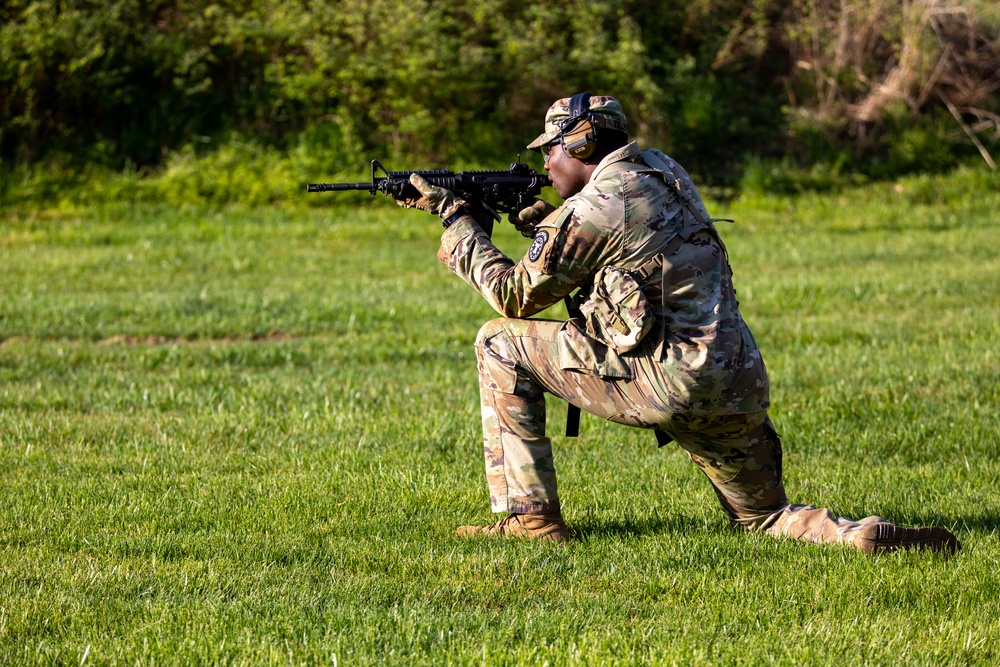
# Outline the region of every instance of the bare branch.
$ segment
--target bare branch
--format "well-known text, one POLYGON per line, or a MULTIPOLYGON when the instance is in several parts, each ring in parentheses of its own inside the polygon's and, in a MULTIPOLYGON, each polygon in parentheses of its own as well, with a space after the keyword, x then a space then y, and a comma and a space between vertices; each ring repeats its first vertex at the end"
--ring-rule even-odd
POLYGON ((949 110, 975 145, 987 163, 993 171, 997 171, 997 166, 990 154, 974 132, 964 121, 960 113, 953 103, 942 93, 938 94, 949 110))

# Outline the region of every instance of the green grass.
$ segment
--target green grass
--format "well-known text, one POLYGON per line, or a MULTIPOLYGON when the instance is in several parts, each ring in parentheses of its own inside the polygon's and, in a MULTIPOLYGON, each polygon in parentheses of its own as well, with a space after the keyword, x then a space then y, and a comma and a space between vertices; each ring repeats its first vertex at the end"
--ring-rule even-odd
MULTIPOLYGON (((5 664, 779 664, 992 665, 1000 661, 1000 228, 1000 182, 971 168, 945 178, 918 178, 831 195, 753 196, 712 210, 739 220, 724 228, 744 312, 764 352, 772 379, 773 418, 784 439, 789 496, 855 517, 875 513, 905 523, 940 523, 956 530, 965 549, 954 559, 919 553, 868 557, 847 548, 807 545, 730 530, 707 483, 677 448, 656 449, 652 435, 585 417, 581 439, 554 438, 565 512, 576 540, 568 546, 454 538, 456 524, 491 520, 483 479, 473 341, 489 307, 434 260, 439 230, 431 217, 374 202, 369 208, 214 210, 104 204, 6 207, 0 227, 0 660, 5 664)), ((523 253, 525 242, 503 224, 497 241, 512 254, 523 253)), ((565 408, 552 402, 553 431, 559 433, 565 408)))

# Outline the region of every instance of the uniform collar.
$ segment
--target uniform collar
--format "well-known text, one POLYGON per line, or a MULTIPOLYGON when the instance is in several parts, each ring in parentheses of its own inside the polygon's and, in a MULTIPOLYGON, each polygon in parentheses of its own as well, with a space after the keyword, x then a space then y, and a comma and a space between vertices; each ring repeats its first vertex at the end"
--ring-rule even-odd
POLYGON ((597 167, 591 176, 590 182, 596 181, 601 173, 609 166, 617 162, 626 160, 640 155, 641 151, 636 141, 632 141, 625 146, 607 155, 598 163, 597 167))

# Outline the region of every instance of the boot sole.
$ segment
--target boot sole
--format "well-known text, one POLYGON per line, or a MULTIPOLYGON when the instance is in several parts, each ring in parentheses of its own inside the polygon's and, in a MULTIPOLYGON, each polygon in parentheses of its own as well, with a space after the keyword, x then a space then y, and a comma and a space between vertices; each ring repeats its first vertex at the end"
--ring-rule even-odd
POLYGON ((870 554, 891 552, 901 550, 923 549, 953 553, 960 549, 960 545, 956 537, 949 531, 943 528, 935 527, 906 528, 886 523, 879 523, 864 529, 855 540, 855 544, 865 553, 870 554))

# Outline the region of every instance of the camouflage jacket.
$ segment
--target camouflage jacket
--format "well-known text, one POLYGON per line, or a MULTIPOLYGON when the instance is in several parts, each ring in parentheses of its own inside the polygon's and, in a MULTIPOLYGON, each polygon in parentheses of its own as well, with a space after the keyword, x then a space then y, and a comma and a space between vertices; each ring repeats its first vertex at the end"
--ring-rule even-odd
POLYGON ((642 281, 641 290, 655 314, 655 322, 639 345, 622 353, 585 323, 575 318, 565 325, 559 343, 561 368, 612 378, 641 378, 675 410, 691 414, 733 414, 755 412, 768 407, 768 384, 763 362, 753 337, 740 316, 727 257, 714 228, 690 224, 694 218, 708 220, 703 202, 685 169, 658 150, 643 151, 633 142, 603 159, 585 187, 540 223, 527 254, 517 263, 505 256, 470 217, 462 217, 443 233, 438 258, 478 292, 503 316, 522 319, 540 312, 579 288, 578 300, 584 313, 594 310, 592 302, 601 297, 600 278, 609 267, 635 272, 670 247, 676 247, 662 271, 653 271, 642 281), (687 229, 686 238, 679 246, 670 242, 687 229), (648 162, 667 167, 669 171, 650 169, 648 162), (661 281, 667 279, 665 299, 661 281))

